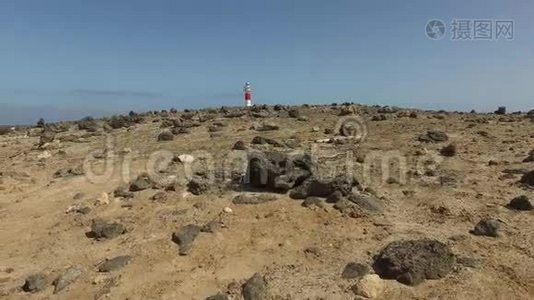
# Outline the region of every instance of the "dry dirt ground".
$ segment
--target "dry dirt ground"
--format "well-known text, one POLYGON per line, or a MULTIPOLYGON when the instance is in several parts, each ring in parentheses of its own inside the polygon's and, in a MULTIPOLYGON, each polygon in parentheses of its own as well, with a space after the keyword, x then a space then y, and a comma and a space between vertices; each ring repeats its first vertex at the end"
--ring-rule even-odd
POLYGON ((341 278, 342 271, 350 261, 371 265, 375 256, 390 242, 426 238, 434 239, 449 245, 457 260, 452 271, 442 278, 410 286, 391 280, 379 280, 370 296, 379 299, 534 299, 534 211, 516 211, 506 207, 511 199, 524 194, 534 203, 534 188, 519 182, 524 174, 534 170, 534 162, 523 162, 534 148, 534 123, 524 115, 469 114, 438 112, 397 110, 374 107, 338 105, 299 107, 301 119, 288 117, 287 107, 277 111, 270 107, 255 114, 226 119, 222 113, 211 111, 188 113, 187 117, 201 126, 192 127, 190 133, 178 134, 170 141, 157 141, 164 121, 181 118, 182 112, 144 116, 141 123, 118 129, 102 128, 93 133, 78 129, 75 123, 67 124, 67 131, 57 133, 53 141, 39 145, 41 128, 33 128, 0 136, 0 299, 202 299, 218 293, 227 293, 230 299, 242 299, 242 286, 255 272, 265 277, 268 299, 359 299, 352 288, 360 279, 341 278), (233 204, 232 199, 243 191, 213 185, 210 190, 197 195, 188 193, 185 163, 164 161, 170 154, 209 157, 194 168, 213 166, 217 171, 238 139, 250 148, 313 152, 322 170, 333 170, 332 164, 350 168, 363 189, 375 195, 385 204, 381 213, 346 214, 325 202, 322 207, 302 207, 302 200, 291 199, 287 194, 268 193, 277 200, 258 204, 233 204), (120 186, 126 186, 141 173, 155 170, 164 175, 174 173, 178 180, 173 190, 150 188, 134 193, 131 199, 115 197, 113 192, 120 186), (334 129, 344 114, 360 115, 367 129, 361 139, 342 143, 321 143, 336 133, 325 133, 325 129, 334 129), (179 247, 170 236, 186 224, 203 225, 214 220, 221 225, 214 233, 200 232, 187 255, 179 255, 179 247), (114 238, 97 240, 90 235, 92 221, 97 218, 123 224, 127 232, 114 238), (469 232, 483 218, 494 218, 501 224, 498 237, 478 236, 469 232), (72 266, 82 269, 81 275, 61 291, 54 293, 53 280, 72 266), (110 272, 99 272, 99 266, 104 260, 127 254, 131 259, 126 265, 110 272), (24 291, 22 287, 29 276, 40 273, 47 277, 43 290, 33 293, 24 291), (442 130, 449 136, 446 142, 422 142, 417 138, 429 130, 442 130), (267 137, 291 145, 251 145, 254 136, 267 137), (251 127, 255 123, 276 123, 280 130, 258 131, 251 127), (85 163, 84 175, 68 174, 53 175, 59 170, 80 168, 85 163), (442 156, 439 150, 450 144, 456 145, 458 151, 452 156, 442 156), (86 213, 67 212, 70 206, 82 204, 90 208, 86 213), (380 158, 393 158, 389 173, 381 167, 380 158), (219 123, 225 126, 210 134, 208 126, 219 123), (161 198, 153 200, 151 196, 162 192, 161 198))

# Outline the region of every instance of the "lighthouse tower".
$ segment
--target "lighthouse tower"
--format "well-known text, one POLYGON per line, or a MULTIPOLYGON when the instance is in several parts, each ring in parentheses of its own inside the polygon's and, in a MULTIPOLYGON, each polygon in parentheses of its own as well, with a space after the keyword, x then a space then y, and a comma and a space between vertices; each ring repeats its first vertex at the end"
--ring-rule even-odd
POLYGON ((246 82, 244 85, 243 89, 244 93, 245 106, 248 107, 252 106, 252 88, 250 82, 246 82))

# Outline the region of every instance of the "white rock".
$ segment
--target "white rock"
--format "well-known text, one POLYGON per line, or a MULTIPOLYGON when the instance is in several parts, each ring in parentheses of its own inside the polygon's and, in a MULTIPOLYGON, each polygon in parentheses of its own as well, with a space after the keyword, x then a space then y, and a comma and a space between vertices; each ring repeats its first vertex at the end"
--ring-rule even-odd
POLYGON ((224 207, 223 211, 226 213, 231 213, 234 211, 229 207, 224 207))
POLYGON ((380 297, 385 291, 386 287, 384 282, 378 275, 374 274, 368 274, 361 278, 356 285, 352 287, 353 292, 357 295, 362 296, 373 299, 380 297))
POLYGON ((96 285, 100 284, 105 283, 110 280, 110 276, 106 274, 107 275, 102 274, 98 274, 93 278, 92 283, 92 284, 96 285))
POLYGON ((98 198, 97 197, 95 205, 106 205, 110 203, 109 195, 107 193, 103 192, 102 192, 98 198))
POLYGON ((179 154, 178 158, 181 163, 192 163, 194 161, 194 157, 190 155, 184 154, 180 155, 179 154))
POLYGON ((36 157, 39 159, 44 159, 48 158, 52 156, 50 152, 48 151, 44 151, 36 157))

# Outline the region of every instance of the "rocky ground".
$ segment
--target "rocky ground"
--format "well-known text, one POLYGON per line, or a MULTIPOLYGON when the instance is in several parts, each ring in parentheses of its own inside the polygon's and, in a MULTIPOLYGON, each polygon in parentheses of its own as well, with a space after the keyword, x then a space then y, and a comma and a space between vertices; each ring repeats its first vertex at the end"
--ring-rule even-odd
POLYGON ((0 137, 0 297, 8 299, 448 299, 533 299, 534 291, 534 112, 507 114, 502 109, 493 114, 438 112, 344 104, 323 106, 259 106, 249 109, 227 108, 186 111, 153 112, 96 120, 88 118, 75 122, 48 124, 41 122, 34 128, 3 128, 0 137))

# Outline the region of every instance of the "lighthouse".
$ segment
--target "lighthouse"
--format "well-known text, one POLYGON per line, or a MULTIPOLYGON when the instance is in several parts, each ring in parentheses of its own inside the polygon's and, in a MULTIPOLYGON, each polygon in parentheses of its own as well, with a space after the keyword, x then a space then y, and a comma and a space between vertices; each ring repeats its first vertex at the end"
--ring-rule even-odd
POLYGON ((252 106, 252 89, 251 84, 250 82, 246 82, 244 85, 243 89, 244 93, 245 106, 248 107, 252 106))

